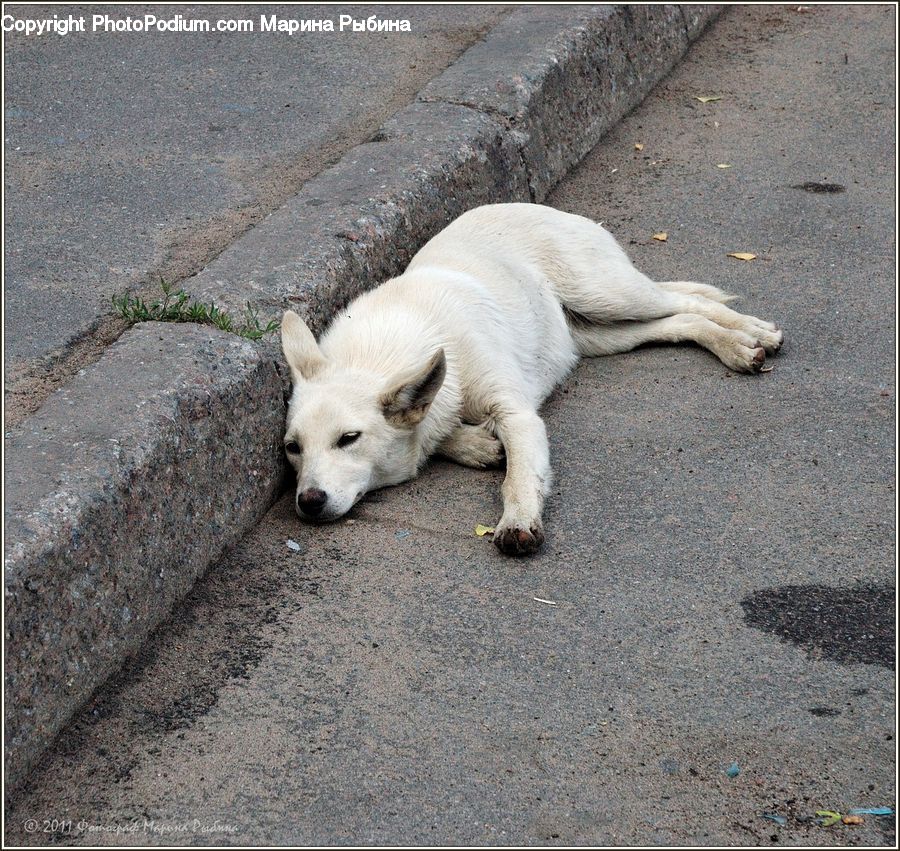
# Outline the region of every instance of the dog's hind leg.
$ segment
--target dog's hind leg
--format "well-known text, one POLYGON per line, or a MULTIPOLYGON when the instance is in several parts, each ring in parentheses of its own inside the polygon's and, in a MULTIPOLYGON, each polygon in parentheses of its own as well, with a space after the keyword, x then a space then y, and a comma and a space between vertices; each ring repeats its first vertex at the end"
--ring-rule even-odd
POLYGON ((437 453, 461 465, 477 468, 499 466, 504 458, 503 444, 484 424, 476 425, 462 423, 437 447, 437 453))
POLYGON ((781 347, 784 339, 783 334, 775 324, 750 315, 740 313, 724 305, 720 299, 713 299, 698 293, 683 296, 686 302, 684 312, 700 314, 727 329, 734 329, 756 338, 768 355, 777 352, 781 347))
POLYGON ((711 351, 728 367, 738 372, 758 372, 765 362, 765 351, 756 337, 737 329, 725 328, 702 315, 685 313, 644 322, 623 322, 606 325, 579 324, 569 326, 580 355, 589 356, 600 356, 628 351, 642 344, 654 342, 678 342, 692 341, 711 351))
POLYGON ((736 312, 724 304, 731 297, 714 286, 686 281, 655 282, 638 270, 608 232, 598 226, 583 221, 569 226, 571 230, 560 237, 559 256, 553 263, 546 261, 543 266, 550 288, 565 310, 570 325, 606 325, 622 322, 647 322, 681 314, 699 315, 727 329, 736 330, 755 338, 766 352, 775 353, 783 343, 783 335, 774 324, 736 312))
POLYGON ((710 285, 688 281, 663 281, 657 282, 657 286, 670 291, 687 295, 693 295, 702 297, 717 302, 724 304, 736 300, 738 296, 726 293, 718 288, 710 285))
POLYGON ((708 286, 686 282, 669 282, 658 284, 632 268, 630 274, 621 277, 608 286, 568 288, 563 304, 570 329, 609 326, 624 322, 637 326, 641 323, 687 315, 694 318, 647 329, 667 335, 680 334, 676 337, 665 336, 658 338, 677 340, 692 339, 713 351, 726 363, 736 369, 720 352, 728 337, 695 321, 697 317, 703 317, 723 329, 736 331, 753 339, 753 348, 760 347, 770 354, 779 351, 783 341, 783 334, 774 324, 733 310, 721 302, 729 296, 712 286, 705 294, 701 289, 708 286), (686 292, 689 287, 695 291, 686 292))

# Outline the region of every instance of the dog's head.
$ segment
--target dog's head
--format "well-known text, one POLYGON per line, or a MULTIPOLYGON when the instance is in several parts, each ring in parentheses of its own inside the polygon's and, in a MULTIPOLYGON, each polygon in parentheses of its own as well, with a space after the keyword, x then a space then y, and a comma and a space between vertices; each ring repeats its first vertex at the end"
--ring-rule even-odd
POLYGON ((443 382, 447 367, 442 348, 415 369, 386 378, 376 373, 338 365, 326 359, 310 330, 298 315, 288 310, 282 319, 282 348, 292 374, 293 390, 288 410, 284 449, 297 474, 296 509, 303 520, 333 521, 344 515, 368 491, 407 480, 416 474, 419 456, 415 433, 443 382))

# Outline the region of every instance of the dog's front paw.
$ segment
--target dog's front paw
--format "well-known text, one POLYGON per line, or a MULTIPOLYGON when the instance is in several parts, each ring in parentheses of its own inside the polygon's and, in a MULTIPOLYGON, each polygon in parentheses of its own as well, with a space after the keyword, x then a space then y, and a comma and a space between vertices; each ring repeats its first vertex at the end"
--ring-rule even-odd
POLYGON ((471 467, 482 468, 502 466, 505 461, 505 451, 502 442, 496 437, 481 429, 468 434, 466 445, 460 454, 459 462, 471 467))
POLYGON ((495 544, 504 554, 512 556, 522 556, 534 554, 542 545, 544 541, 544 533, 540 520, 535 520, 529 524, 525 523, 511 523, 498 525, 494 533, 493 540, 495 544))
POLYGON ((501 466, 505 459, 504 447, 501 441, 483 425, 461 424, 438 448, 437 452, 456 462, 470 467, 481 468, 501 466))

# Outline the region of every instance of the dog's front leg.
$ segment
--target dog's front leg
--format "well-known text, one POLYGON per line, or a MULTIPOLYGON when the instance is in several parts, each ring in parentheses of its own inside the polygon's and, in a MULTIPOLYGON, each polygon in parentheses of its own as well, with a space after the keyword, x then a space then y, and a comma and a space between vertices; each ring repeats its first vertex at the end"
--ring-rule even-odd
POLYGON ((509 555, 526 555, 534 553, 543 543, 544 536, 541 518, 544 497, 550 484, 551 474, 548 443, 544 423, 535 411, 517 409, 495 414, 494 421, 497 432, 506 450, 507 474, 502 486, 504 512, 494 532, 494 542, 501 551, 509 555))

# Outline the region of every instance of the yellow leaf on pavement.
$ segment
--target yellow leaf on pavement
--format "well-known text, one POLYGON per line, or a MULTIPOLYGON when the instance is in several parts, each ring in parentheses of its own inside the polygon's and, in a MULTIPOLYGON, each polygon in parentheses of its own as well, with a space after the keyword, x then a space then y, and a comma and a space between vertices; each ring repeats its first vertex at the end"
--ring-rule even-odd
POLYGON ((697 100, 703 103, 706 103, 718 101, 722 99, 722 96, 694 96, 697 100))
POLYGON ((482 537, 495 531, 494 527, 485 526, 485 525, 478 524, 475 528, 475 534, 480 537, 482 537))
POLYGON ((667 236, 668 238, 667 232, 659 232, 661 233, 654 234, 652 238, 659 241, 663 242, 667 241, 667 236))
POLYGON ((730 164, 725 163, 721 163, 716 165, 716 167, 720 169, 728 169, 732 167, 732 165, 730 164))
POLYGON ((635 143, 635 145, 634 146, 636 150, 641 151, 645 148, 643 143, 635 143))
POLYGON ((751 261, 755 259, 757 255, 747 252, 733 252, 727 254, 727 256, 746 261, 751 261))

